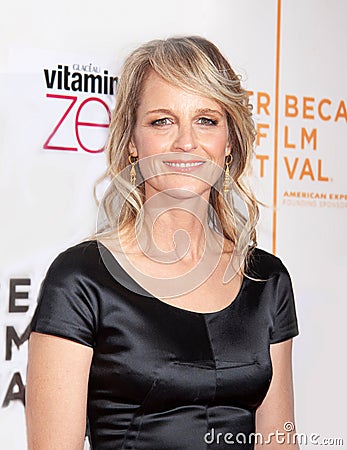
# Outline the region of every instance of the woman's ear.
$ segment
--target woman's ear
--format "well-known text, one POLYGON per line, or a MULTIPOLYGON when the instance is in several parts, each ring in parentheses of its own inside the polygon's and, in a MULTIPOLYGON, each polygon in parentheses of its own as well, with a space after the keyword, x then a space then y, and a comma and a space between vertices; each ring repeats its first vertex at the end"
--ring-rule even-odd
POLYGON ((137 149, 133 139, 133 137, 130 141, 129 145, 128 149, 129 147, 129 152, 131 156, 138 157, 137 149))
POLYGON ((225 150, 225 156, 229 156, 227 155, 231 154, 232 147, 231 143, 231 139, 228 131, 227 136, 227 140, 225 150))
POLYGON ((231 152, 231 145, 228 143, 230 142, 228 142, 225 149, 225 156, 228 156, 231 152))

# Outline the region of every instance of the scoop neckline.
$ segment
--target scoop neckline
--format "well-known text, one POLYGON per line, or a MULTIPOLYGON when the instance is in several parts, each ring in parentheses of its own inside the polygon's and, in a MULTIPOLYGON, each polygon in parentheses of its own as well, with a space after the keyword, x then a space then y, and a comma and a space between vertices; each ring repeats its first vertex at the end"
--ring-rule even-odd
MULTIPOLYGON (((96 247, 102 246, 110 256, 112 261, 116 264, 133 283, 145 294, 138 294, 147 297, 169 309, 179 311, 184 314, 186 313, 201 316, 211 316, 215 315, 222 314, 233 307, 234 303, 238 301, 242 294, 245 288, 247 276, 243 275, 242 280, 240 288, 235 296, 228 305, 216 311, 207 312, 203 312, 195 311, 179 307, 165 302, 152 294, 144 288, 124 269, 110 249, 100 241, 96 240, 92 240, 89 242, 93 242, 98 246, 96 247)), ((123 286, 129 291, 131 291, 127 286, 123 286)))

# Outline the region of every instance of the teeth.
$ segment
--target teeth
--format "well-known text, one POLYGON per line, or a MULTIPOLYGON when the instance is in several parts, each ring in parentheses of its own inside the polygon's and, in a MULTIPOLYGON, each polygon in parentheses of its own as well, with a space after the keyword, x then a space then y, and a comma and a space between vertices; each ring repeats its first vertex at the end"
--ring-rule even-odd
POLYGON ((204 163, 202 162, 184 163, 183 162, 179 163, 173 162, 165 162, 168 166, 184 168, 187 167, 193 167, 198 166, 204 163))

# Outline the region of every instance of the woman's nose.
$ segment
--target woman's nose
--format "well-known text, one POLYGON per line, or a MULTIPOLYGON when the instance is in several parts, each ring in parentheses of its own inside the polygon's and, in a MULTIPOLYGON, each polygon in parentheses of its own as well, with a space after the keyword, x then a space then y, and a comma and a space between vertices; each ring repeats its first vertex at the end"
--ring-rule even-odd
POLYGON ((193 127, 190 125, 179 125, 178 129, 174 144, 174 148, 183 151, 189 151, 194 150, 197 146, 196 137, 194 133, 193 127))

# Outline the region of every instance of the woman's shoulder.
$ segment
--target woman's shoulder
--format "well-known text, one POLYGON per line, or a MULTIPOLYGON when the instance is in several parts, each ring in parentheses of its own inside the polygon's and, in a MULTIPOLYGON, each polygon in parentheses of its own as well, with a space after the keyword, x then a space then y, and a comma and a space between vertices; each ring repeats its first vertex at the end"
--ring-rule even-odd
POLYGON ((98 256, 99 252, 98 244, 96 240, 85 240, 67 247, 58 253, 53 259, 48 269, 47 274, 56 274, 61 276, 65 275, 69 275, 92 273, 100 263, 98 256))
POLYGON ((264 249, 258 247, 254 247, 250 253, 248 263, 248 271, 250 275, 262 278, 268 278, 280 273, 285 274, 289 274, 286 267, 279 256, 277 256, 264 249))
POLYGON ((95 277, 95 268, 98 263, 97 252, 98 248, 96 242, 84 241, 66 248, 56 255, 51 263, 41 284, 37 299, 37 306, 29 327, 30 331, 34 331, 66 338, 95 348, 96 336, 99 325, 99 297, 93 281, 95 277))

